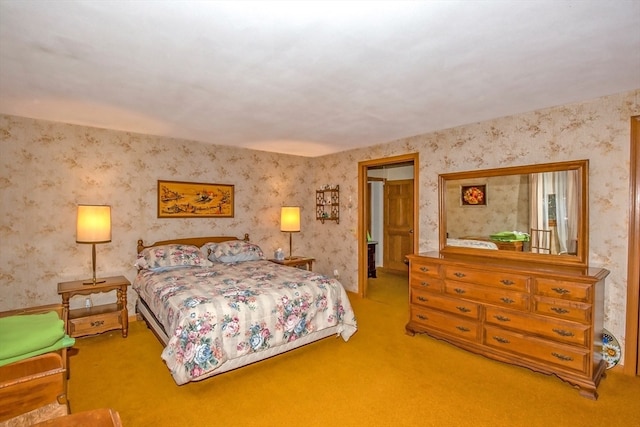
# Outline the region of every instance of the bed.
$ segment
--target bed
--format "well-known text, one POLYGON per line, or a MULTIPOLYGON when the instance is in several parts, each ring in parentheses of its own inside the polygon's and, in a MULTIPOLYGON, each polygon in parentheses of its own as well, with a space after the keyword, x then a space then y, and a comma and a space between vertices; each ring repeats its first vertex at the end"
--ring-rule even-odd
POLYGON ((467 238, 461 239, 447 238, 447 245, 452 246, 474 248, 486 249, 493 250, 497 250, 499 249, 495 242, 476 239, 477 238, 467 238))
POLYGON ((135 309, 165 346, 161 356, 178 385, 200 380, 268 358, 330 336, 340 336, 346 342, 357 330, 357 323, 346 292, 338 280, 316 273, 267 261, 262 250, 245 235, 243 239, 231 236, 202 237, 161 241, 145 247, 143 240, 138 241, 137 275, 132 286, 138 296, 135 309))

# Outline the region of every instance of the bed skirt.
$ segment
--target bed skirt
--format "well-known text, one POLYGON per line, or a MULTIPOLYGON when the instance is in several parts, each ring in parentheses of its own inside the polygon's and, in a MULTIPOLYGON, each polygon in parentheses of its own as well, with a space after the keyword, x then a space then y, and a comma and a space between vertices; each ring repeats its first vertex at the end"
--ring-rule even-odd
MULTIPOLYGON (((278 355, 311 343, 332 336, 339 337, 339 325, 316 331, 292 341, 276 347, 271 347, 267 349, 256 353, 252 353, 233 359, 228 360, 217 369, 195 378, 191 381, 198 381, 223 373, 278 355)), ((159 340, 166 346, 169 341, 169 337, 161 324, 149 308, 142 298, 138 297, 136 305, 136 311, 140 314, 147 325, 154 333, 159 340)))

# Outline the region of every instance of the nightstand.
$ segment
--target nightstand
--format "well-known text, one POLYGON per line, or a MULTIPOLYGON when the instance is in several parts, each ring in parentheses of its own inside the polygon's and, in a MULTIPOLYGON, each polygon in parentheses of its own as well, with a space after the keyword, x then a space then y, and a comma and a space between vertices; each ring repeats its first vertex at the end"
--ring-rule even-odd
POLYGON ((58 283, 58 294, 62 296, 62 301, 67 329, 67 334, 73 337, 78 337, 102 333, 110 330, 121 329, 123 338, 127 338, 128 332, 127 289, 130 283, 124 276, 116 276, 101 279, 103 283, 85 285, 83 280, 58 283), (69 310, 69 301, 71 297, 78 295, 88 295, 113 291, 117 291, 117 300, 115 303, 69 310))
POLYGON ((315 259, 307 257, 295 257, 292 259, 277 260, 275 259, 269 259, 269 261, 279 264, 298 268, 305 269, 312 272, 312 266, 315 259))

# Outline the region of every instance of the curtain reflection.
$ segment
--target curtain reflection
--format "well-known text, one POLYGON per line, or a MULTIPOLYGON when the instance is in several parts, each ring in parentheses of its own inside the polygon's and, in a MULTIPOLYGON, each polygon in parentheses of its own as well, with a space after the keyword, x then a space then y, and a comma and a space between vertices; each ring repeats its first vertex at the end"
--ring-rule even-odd
MULTIPOLYGON (((577 170, 564 171, 530 174, 530 229, 551 230, 551 237, 550 254, 575 254, 577 250, 577 240, 579 175, 577 170)), ((541 252, 537 249, 532 249, 533 252, 541 252)))

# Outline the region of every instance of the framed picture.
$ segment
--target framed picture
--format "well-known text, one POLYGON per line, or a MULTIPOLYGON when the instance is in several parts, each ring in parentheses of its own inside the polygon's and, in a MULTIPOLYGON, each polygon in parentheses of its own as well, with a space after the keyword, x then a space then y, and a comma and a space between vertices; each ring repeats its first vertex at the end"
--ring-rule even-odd
POLYGON ((164 181, 158 180, 157 191, 158 218, 194 218, 201 217, 234 218, 234 185, 198 183, 172 181, 164 181))
POLYGON ((486 206, 487 202, 486 184, 480 185, 461 185, 461 206, 486 206))

